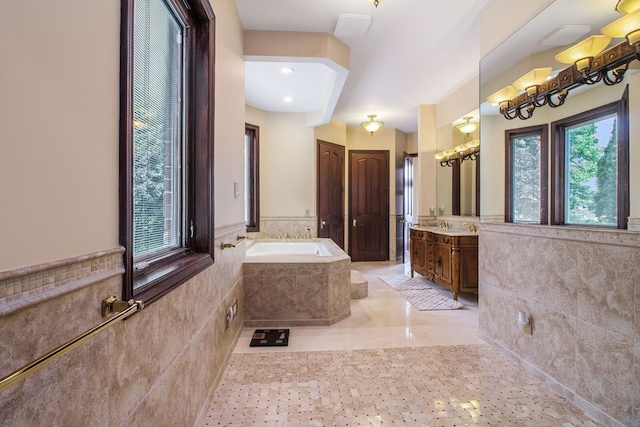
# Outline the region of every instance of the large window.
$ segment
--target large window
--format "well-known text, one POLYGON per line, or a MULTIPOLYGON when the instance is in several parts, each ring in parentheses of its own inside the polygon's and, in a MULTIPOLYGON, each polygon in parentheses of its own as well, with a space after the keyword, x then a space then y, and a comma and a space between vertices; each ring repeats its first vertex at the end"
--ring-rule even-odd
POLYGON ((552 208, 552 224, 558 224, 626 228, 629 209, 628 190, 629 186, 628 149, 628 105, 625 91, 625 97, 620 101, 565 119, 552 123, 554 163, 552 167, 552 193, 554 202, 552 208))
POLYGON ((144 0, 122 0, 121 62, 120 237, 125 250, 125 275, 123 297, 140 299, 151 302, 213 263, 212 200, 212 142, 213 87, 212 45, 213 14, 208 1, 144 0))
POLYGON ((546 224, 548 219, 547 212, 547 196, 548 190, 547 186, 548 152, 548 125, 535 126, 505 131, 506 174, 505 191, 505 222, 533 224, 546 224))
POLYGON ((245 221, 248 232, 259 232, 259 127, 251 124, 245 124, 244 153, 244 172, 245 206, 245 221))

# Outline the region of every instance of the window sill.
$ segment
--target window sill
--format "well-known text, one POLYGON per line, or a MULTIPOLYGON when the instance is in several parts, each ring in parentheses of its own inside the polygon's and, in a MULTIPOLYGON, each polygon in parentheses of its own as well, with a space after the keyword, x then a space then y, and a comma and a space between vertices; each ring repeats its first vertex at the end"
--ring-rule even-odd
POLYGON ((178 286, 187 281, 213 264, 213 259, 210 254, 192 253, 178 259, 171 263, 139 276, 134 279, 134 299, 144 301, 146 305, 154 302, 178 286))

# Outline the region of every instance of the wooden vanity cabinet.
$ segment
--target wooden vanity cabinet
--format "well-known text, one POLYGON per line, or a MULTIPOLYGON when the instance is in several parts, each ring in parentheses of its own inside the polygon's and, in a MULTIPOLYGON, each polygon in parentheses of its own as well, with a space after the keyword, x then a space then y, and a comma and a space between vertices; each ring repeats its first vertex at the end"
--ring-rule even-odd
POLYGON ((410 254, 411 276, 412 278, 414 270, 425 277, 427 274, 427 238, 428 232, 418 230, 410 229, 410 254))
POLYGON ((410 236, 411 275, 412 278, 414 271, 437 284, 452 291, 455 301, 460 292, 470 292, 477 293, 478 283, 478 235, 452 236, 429 231, 411 229, 410 236))

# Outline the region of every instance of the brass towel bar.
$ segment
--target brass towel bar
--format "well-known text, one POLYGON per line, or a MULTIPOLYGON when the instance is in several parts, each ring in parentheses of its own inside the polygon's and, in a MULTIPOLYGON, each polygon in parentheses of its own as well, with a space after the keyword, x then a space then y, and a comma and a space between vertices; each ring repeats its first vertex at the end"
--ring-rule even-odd
POLYGON ((238 235, 235 243, 234 244, 230 243, 221 243, 221 249, 223 250, 229 248, 235 248, 238 243, 240 243, 246 239, 248 238, 245 236, 238 235))
POLYGON ((25 378, 77 347, 95 335, 116 323, 127 318, 139 310, 144 309, 144 303, 141 301, 130 301, 127 308, 120 312, 115 314, 110 318, 82 334, 36 360, 15 371, 9 375, 0 380, 0 393, 4 391, 25 378))

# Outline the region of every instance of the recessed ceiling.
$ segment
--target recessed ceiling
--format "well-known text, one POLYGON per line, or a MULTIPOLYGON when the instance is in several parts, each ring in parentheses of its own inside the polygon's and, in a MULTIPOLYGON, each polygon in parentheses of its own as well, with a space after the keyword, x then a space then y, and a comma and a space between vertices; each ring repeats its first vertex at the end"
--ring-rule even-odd
POLYGON ((246 103, 252 106, 263 110, 277 112, 295 112, 304 113, 321 109, 324 104, 325 99, 335 76, 335 72, 325 65, 320 63, 304 63, 300 62, 294 63, 245 61, 245 74, 250 77, 245 79, 246 103), (280 70, 285 66, 293 67, 293 72, 286 74, 280 70), (291 103, 283 100, 288 96, 292 98, 291 103))
MULTIPOLYGON (((385 126, 407 132, 417 132, 419 104, 437 104, 478 73, 480 57, 478 13, 489 0, 450 0, 438 2, 422 0, 390 0, 381 2, 377 8, 366 0, 235 0, 242 26, 247 30, 314 32, 332 34, 337 30, 335 37, 350 48, 350 67, 338 94, 334 90, 329 96, 336 98, 323 119, 331 118, 344 122, 350 127, 356 127, 371 114, 376 114, 385 126), (347 21, 348 25, 342 28, 338 21, 345 15, 371 16, 371 23, 363 36, 354 36, 356 23, 347 21)), ((566 3, 575 4, 575 0, 556 0, 546 9, 557 7, 559 11, 552 19, 545 21, 532 21, 535 31, 520 33, 519 38, 510 38, 510 43, 495 50, 487 64, 494 60, 506 67, 532 53, 550 48, 541 44, 542 39, 563 25, 579 26, 591 25, 593 31, 599 30, 598 21, 607 20, 607 14, 614 10, 616 0, 581 0, 581 7, 570 7, 572 14, 567 14, 566 3), (582 19, 600 14, 600 19, 582 19)), ((322 87, 326 82, 326 75, 317 80, 312 77, 298 86, 300 95, 290 93, 294 100, 289 106, 283 106, 281 92, 274 87, 281 78, 274 72, 272 80, 252 65, 247 65, 247 103, 268 111, 291 111, 296 103, 317 106, 317 100, 302 101, 303 96, 322 97, 322 87)))

